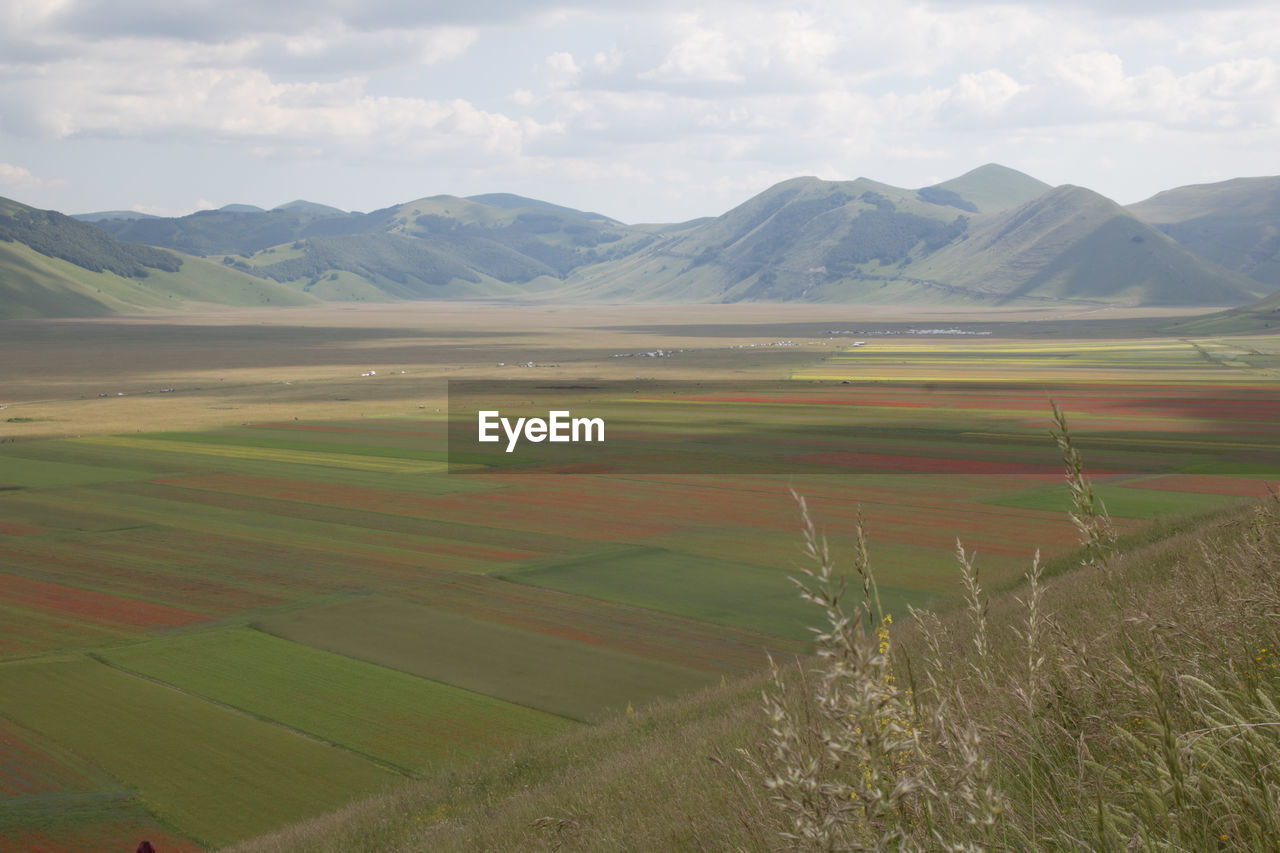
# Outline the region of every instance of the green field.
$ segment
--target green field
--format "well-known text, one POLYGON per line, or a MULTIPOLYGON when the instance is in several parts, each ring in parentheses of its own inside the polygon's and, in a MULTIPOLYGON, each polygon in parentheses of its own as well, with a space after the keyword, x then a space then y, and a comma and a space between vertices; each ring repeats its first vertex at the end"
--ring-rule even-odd
MULTIPOLYGON (((1151 519, 1181 514, 1210 511, 1233 502, 1233 497, 1172 491, 1166 492, 1102 484, 1095 486, 1095 493, 1111 516, 1120 518, 1151 519)), ((1022 493, 1015 496, 993 499, 989 502, 994 505, 1051 511, 1065 514, 1071 510, 1070 495, 1060 488, 1022 493)))
POLYGON ((564 720, 473 692, 305 646, 245 628, 202 632, 106 650, 100 655, 106 662, 210 699, 410 772, 472 757, 532 735, 548 734, 569 727, 564 720))
POLYGON ((642 704, 661 696, 675 696, 713 683, 707 673, 566 639, 380 597, 362 597, 314 609, 293 611, 257 620, 264 631, 361 660, 368 661, 575 720, 594 720, 625 708, 629 703, 642 704))
MULTIPOLYGON (((736 626, 754 628, 798 640, 809 639, 806 620, 811 614, 811 606, 800 600, 788 580, 786 570, 647 547, 638 547, 524 568, 502 577, 510 580, 736 626)), ((883 603, 894 612, 905 612, 908 602, 921 607, 930 596, 886 584, 879 587, 883 603)))
POLYGON ((0 714, 71 749, 128 786, 161 822, 204 844, 217 845, 248 837, 288 821, 319 814, 357 797, 387 788, 396 775, 358 756, 188 694, 122 672, 86 658, 0 665, 0 714))

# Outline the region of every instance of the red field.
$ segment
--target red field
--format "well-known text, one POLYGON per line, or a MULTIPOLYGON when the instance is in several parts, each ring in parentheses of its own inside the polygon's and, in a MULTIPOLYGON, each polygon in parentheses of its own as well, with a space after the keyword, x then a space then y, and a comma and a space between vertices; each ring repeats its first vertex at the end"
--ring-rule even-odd
POLYGON ((7 602, 42 612, 71 617, 93 623, 104 623, 120 629, 140 631, 194 624, 208 620, 207 614, 130 598, 29 579, 10 574, 0 574, 0 596, 7 602))
POLYGON ((63 762, 58 761, 46 752, 33 746, 31 733, 0 717, 0 796, 13 797, 65 790, 89 791, 97 788, 98 782, 82 770, 78 770, 63 762))
POLYGON ((26 524, 22 524, 0 520, 0 535, 21 536, 47 532, 47 528, 26 524))
POLYGON ((132 853, 143 839, 151 841, 158 853, 200 853, 204 848, 164 829, 155 822, 140 816, 109 821, 38 828, 11 827, 0 835, 0 853, 85 853, 89 851, 114 851, 132 853))

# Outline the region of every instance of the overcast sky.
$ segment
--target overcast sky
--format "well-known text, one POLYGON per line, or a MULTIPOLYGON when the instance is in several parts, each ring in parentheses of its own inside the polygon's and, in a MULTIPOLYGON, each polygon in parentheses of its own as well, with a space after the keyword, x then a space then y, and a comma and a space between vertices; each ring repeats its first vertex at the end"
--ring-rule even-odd
POLYGON ((1280 5, 1179 0, 1045 2, 801 3, 582 0, 0 0, 0 195, 70 213, 122 208, 174 216, 235 201, 269 207, 299 198, 365 211, 429 195, 513 192, 637 222, 668 222, 721 213, 780 180, 800 175, 846 180, 863 175, 909 188, 927 185, 999 161, 1050 183, 1081 183, 1126 204, 1173 186, 1280 172, 1280 5))

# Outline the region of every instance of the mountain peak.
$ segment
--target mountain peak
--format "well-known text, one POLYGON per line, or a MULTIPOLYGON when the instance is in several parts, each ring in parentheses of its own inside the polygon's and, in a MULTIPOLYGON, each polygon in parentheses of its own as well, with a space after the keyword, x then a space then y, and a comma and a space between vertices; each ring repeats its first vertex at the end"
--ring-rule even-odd
POLYGON ((932 187, 954 193, 984 213, 1007 210, 1030 201, 1051 189, 1050 185, 1017 170, 994 163, 989 163, 971 170, 956 178, 937 184, 932 187))
POLYGON ((272 210, 289 212, 318 217, 327 216, 347 216, 347 212, 335 207, 318 203, 299 199, 277 206, 272 210))

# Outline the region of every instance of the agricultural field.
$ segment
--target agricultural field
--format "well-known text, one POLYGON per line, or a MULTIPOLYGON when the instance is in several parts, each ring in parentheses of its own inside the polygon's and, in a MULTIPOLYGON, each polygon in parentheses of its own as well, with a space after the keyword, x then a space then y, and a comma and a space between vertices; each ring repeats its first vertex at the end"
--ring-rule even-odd
MULTIPOLYGON (((264 631, 341 654, 497 698, 525 708, 537 708, 566 720, 588 721, 601 718, 606 711, 620 712, 630 703, 689 692, 713 683, 711 675, 668 662, 661 662, 580 641, 522 629, 379 596, 351 598, 335 604, 266 617, 257 623, 264 631)), ((500 734, 502 727, 486 724, 484 728, 500 734)), ((479 730, 469 740, 484 740, 479 730)))
POLYGON ((803 567, 794 492, 804 495, 837 554, 846 554, 861 518, 885 604, 895 615, 954 595, 956 537, 973 552, 987 588, 1016 583, 1038 547, 1049 561, 1070 561, 1075 544, 1058 453, 1049 434, 1050 399, 1061 406, 1120 534, 1139 534, 1154 523, 1262 496, 1280 480, 1280 339, 1265 336, 1184 340, 1135 324, 1027 323, 1020 317, 971 318, 949 334, 911 334, 906 324, 743 309, 510 309, 446 306, 424 317, 300 312, 296 328, 248 316, 20 325, 22 371, 0 381, 0 570, 0 837, 71 850, 88 837, 165 838, 165 850, 228 844, 395 784, 667 697, 700 690, 806 648, 810 611, 787 579, 803 567), (461 456, 451 444, 447 381, 458 379, 575 389, 635 444, 593 468, 461 456))
POLYGON ((353 754, 177 690, 111 668, 93 659, 68 657, 15 662, 0 666, 0 715, 57 743, 110 774, 135 794, 160 823, 203 845, 223 844, 267 830, 283 820, 304 818, 335 808, 353 798, 386 789, 398 776, 353 754))
POLYGON ((564 718, 504 702, 482 693, 382 668, 243 627, 190 633, 103 651, 99 656, 107 663, 321 739, 361 755, 412 772, 466 758, 490 748, 509 746, 517 737, 552 733, 570 727, 564 718))

